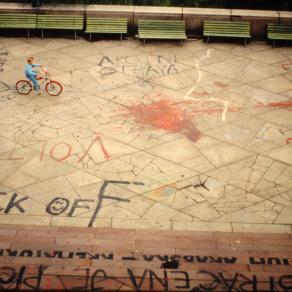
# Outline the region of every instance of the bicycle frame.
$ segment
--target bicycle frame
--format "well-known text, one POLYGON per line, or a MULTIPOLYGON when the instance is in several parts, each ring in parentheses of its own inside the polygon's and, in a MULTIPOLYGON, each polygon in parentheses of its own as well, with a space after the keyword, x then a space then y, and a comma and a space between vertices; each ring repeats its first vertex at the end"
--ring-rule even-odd
POLYGON ((36 78, 36 80, 43 80, 42 84, 43 83, 46 82, 50 82, 50 79, 48 75, 48 72, 44 73, 39 72, 36 78), (39 75, 40 74, 42 75, 39 75))

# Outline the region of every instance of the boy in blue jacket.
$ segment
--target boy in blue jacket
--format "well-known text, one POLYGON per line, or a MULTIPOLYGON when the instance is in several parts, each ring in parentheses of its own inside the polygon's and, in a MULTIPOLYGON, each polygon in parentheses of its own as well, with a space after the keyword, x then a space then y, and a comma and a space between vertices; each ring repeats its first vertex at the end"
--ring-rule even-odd
POLYGON ((27 60, 27 64, 25 66, 25 75, 28 79, 32 81, 34 86, 34 89, 39 96, 41 94, 40 89, 40 87, 36 78, 38 73, 38 72, 33 70, 33 68, 37 67, 41 67, 41 65, 35 64, 33 64, 34 57, 29 57, 27 60))

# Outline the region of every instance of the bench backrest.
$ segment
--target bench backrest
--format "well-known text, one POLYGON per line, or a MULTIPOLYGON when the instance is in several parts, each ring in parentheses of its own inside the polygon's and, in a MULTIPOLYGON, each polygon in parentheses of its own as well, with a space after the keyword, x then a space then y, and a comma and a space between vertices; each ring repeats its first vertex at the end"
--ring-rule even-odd
POLYGON ((267 30, 268 34, 286 34, 291 35, 292 33, 292 25, 276 24, 270 24, 272 23, 268 24, 267 30))
POLYGON ((63 29, 82 30, 83 28, 83 16, 77 15, 38 15, 37 18, 37 28, 46 29, 63 29))
POLYGON ((3 13, 5 14, 0 14, 0 27, 3 28, 23 28, 27 29, 32 28, 36 28, 36 18, 37 18, 36 14, 13 14, 8 13, 10 14, 3 13))
POLYGON ((250 36, 250 23, 248 22, 228 21, 204 21, 204 35, 212 34, 216 34, 216 33, 220 34, 229 35, 236 35, 238 34, 243 35, 250 36))
POLYGON ((103 33, 127 33, 128 26, 128 22, 127 18, 103 18, 91 17, 87 17, 86 24, 86 31, 90 32, 103 33))
POLYGON ((185 23, 184 21, 176 20, 139 20, 138 23, 138 28, 139 32, 146 31, 155 33, 157 31, 166 32, 164 33, 170 32, 174 32, 178 31, 181 32, 185 32, 185 23))

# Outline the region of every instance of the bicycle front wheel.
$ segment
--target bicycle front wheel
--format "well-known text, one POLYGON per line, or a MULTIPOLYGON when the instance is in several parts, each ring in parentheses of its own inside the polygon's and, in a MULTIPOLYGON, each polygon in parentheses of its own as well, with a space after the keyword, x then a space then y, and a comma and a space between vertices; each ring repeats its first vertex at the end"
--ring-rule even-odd
POLYGON ((32 86, 29 81, 25 80, 19 80, 16 84, 16 91, 20 94, 24 95, 28 95, 32 90, 32 86))
POLYGON ((60 94, 62 92, 63 88, 61 84, 57 81, 54 81, 53 80, 49 81, 46 85, 46 91, 52 96, 56 96, 60 94))

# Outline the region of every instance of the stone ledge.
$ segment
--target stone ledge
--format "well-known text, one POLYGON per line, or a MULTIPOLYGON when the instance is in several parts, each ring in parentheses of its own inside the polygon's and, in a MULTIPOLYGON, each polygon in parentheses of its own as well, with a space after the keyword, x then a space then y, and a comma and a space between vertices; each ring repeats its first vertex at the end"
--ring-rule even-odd
POLYGON ((86 6, 84 5, 77 5, 61 4, 57 5, 49 4, 45 4, 47 5, 43 5, 39 8, 37 8, 37 11, 41 13, 48 14, 63 14, 68 13, 81 14, 83 15, 86 9, 86 6))
POLYGON ((182 15, 183 13, 183 8, 179 7, 168 7, 150 6, 134 6, 134 14, 149 14, 154 15, 152 14, 163 15, 182 15))
POLYGON ((56 5, 50 4, 45 4, 47 5, 43 5, 39 8, 36 9, 40 11, 45 10, 49 10, 58 11, 62 10, 71 11, 77 11, 75 12, 81 11, 81 12, 85 11, 86 6, 84 5, 79 5, 61 4, 56 5))
POLYGON ((18 9, 24 9, 22 8, 27 9, 34 10, 30 4, 14 3, 0 3, 0 10, 18 9))
POLYGON ((0 3, 0 13, 35 13, 36 11, 36 9, 33 9, 31 5, 27 4, 15 3, 0 3))
POLYGON ((252 17, 277 18, 279 17, 279 12, 277 11, 259 10, 245 10, 235 9, 231 9, 231 15, 234 16, 251 17, 252 17))
POLYGON ((134 6, 116 5, 87 5, 86 8, 86 12, 90 12, 100 13, 104 12, 117 13, 134 13, 134 6))
POLYGON ((284 11, 279 11, 280 19, 283 18, 287 18, 291 19, 292 22, 292 12, 284 11))
POLYGON ((141 19, 172 20, 182 20, 183 16, 183 9, 180 7, 159 7, 151 6, 153 7, 143 6, 134 6, 134 24, 136 28, 138 25, 138 20, 141 19))
POLYGON ((212 15, 216 16, 220 15, 221 16, 231 16, 231 12, 230 9, 223 9, 205 8, 183 8, 183 15, 186 16, 198 15, 205 16, 203 15, 214 16, 212 15))

